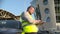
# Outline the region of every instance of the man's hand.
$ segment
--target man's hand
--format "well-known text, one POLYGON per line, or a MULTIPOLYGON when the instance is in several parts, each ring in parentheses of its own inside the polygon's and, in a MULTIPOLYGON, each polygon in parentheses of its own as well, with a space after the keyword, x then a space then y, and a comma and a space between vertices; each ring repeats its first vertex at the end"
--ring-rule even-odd
POLYGON ((39 25, 43 25, 41 24, 45 23, 40 20, 35 20, 38 22, 35 24, 39 25))

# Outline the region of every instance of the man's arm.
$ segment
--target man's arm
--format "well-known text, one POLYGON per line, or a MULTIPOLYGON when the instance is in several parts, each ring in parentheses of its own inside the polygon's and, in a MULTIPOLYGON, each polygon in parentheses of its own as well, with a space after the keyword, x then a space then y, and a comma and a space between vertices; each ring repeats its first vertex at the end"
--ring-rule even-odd
POLYGON ((40 20, 33 20, 33 19, 27 12, 25 13, 24 14, 25 18, 31 23, 36 24, 40 22, 40 20))

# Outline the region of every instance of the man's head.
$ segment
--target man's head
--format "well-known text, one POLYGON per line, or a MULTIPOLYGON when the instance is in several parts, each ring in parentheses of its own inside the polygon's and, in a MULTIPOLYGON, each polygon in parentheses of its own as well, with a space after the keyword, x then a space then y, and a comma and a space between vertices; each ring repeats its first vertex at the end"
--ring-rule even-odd
POLYGON ((29 6, 27 9, 27 11, 31 14, 33 14, 35 10, 33 6, 29 6))

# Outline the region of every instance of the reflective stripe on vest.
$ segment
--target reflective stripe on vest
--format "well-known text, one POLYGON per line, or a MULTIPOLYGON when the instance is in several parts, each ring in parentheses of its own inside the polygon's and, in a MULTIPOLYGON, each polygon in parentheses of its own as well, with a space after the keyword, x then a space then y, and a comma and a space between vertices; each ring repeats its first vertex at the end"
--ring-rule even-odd
POLYGON ((22 25, 23 27, 29 25, 31 25, 31 23, 24 21, 23 21, 22 25))
POLYGON ((22 26, 24 26, 22 27, 32 24, 26 21, 22 20, 21 16, 20 19, 21 23, 22 21, 22 26))

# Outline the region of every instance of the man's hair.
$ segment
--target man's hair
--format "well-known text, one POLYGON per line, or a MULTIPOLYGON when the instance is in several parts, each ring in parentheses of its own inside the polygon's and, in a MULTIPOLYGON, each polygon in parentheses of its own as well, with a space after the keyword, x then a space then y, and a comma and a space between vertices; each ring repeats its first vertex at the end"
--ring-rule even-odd
POLYGON ((28 12, 31 7, 35 8, 33 6, 29 6, 27 9, 28 12))

